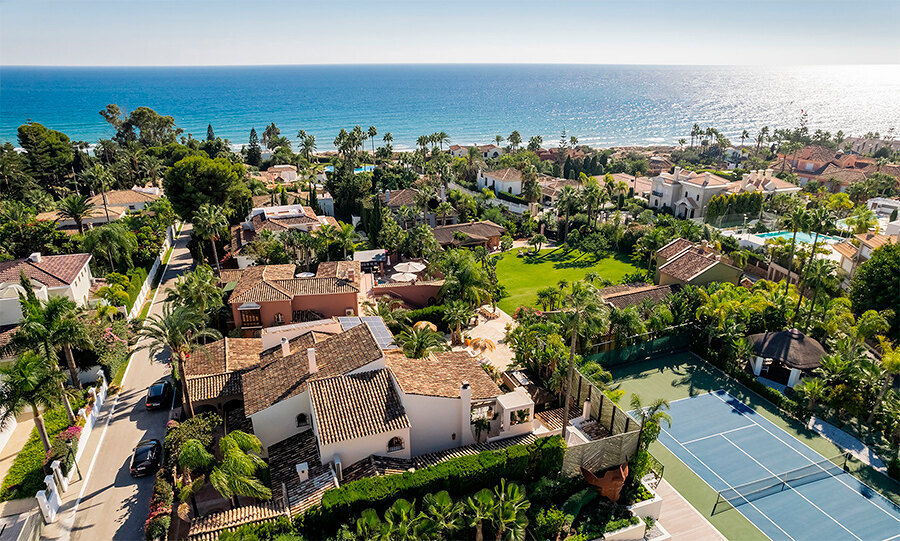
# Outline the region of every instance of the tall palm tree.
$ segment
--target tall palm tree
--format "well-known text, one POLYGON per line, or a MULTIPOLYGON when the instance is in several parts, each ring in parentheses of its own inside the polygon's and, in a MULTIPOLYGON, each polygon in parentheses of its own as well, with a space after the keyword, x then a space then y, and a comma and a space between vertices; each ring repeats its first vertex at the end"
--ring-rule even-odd
POLYGON ((483 541, 484 537, 483 532, 483 526, 485 521, 489 520, 494 514, 497 503, 490 489, 484 488, 472 496, 468 497, 465 503, 466 511, 466 518, 469 526, 475 528, 475 541, 483 541))
POLYGON ((95 208, 87 196, 75 194, 71 194, 64 198, 57 203, 57 211, 60 216, 74 221, 81 235, 85 232, 83 222, 85 218, 89 217, 95 208))
POLYGON ((665 411, 669 409, 669 402, 661 398, 655 400, 645 407, 642 403, 640 396, 636 394, 632 394, 630 401, 631 410, 639 413, 641 417, 641 436, 640 446, 644 449, 655 440, 660 432, 662 423, 665 422, 667 426, 671 426, 671 416, 665 411))
POLYGON ((367 135, 370 140, 371 138, 372 148, 373 159, 374 158, 375 152, 375 138, 378 134, 376 126, 370 126, 367 131, 367 135))
POLYGON ((359 235, 351 224, 340 222, 334 233, 334 243, 341 247, 343 251, 343 259, 347 260, 348 250, 355 248, 356 243, 361 239, 359 235))
POLYGON ((470 305, 462 301, 454 300, 446 303, 443 318, 452 331, 451 336, 451 344, 457 344, 462 342, 462 329, 464 325, 468 325, 474 315, 474 311, 470 305))
POLYGON ((24 233, 24 229, 34 218, 33 210, 20 201, 11 200, 0 203, 0 218, 4 223, 13 224, 17 229, 21 237, 24 233))
POLYGON ((0 367, 0 376, 5 384, 0 387, 0 427, 4 427, 27 407, 31 408, 34 416, 35 424, 45 452, 51 451, 51 444, 41 410, 50 408, 56 404, 59 398, 57 389, 64 378, 63 373, 51 369, 40 355, 32 352, 23 352, 14 363, 0 367))
POLYGON ((881 370, 883 374, 883 381, 875 402, 866 421, 866 426, 871 426, 875 415, 880 408, 884 397, 897 374, 900 374, 900 348, 896 348, 883 336, 878 337, 882 352, 880 363, 881 370))
POLYGON ((335 241, 338 235, 338 228, 330 224, 322 224, 313 234, 317 241, 318 247, 324 251, 326 256, 326 261, 330 260, 330 256, 329 251, 330 247, 335 241))
POLYGON ((859 205, 854 210, 850 217, 846 218, 846 223, 851 226, 853 234, 864 234, 873 229, 878 233, 878 222, 875 213, 870 209, 863 205, 859 205))
POLYGON ((443 337, 438 333, 426 327, 419 327, 406 330, 400 333, 396 337, 396 341, 407 357, 415 359, 425 358, 430 354, 434 352, 445 351, 449 349, 443 337))
POLYGON ((111 221, 109 216, 107 192, 110 190, 115 182, 115 178, 106 167, 100 164, 96 164, 82 172, 82 182, 86 183, 92 190, 99 191, 102 196, 103 204, 108 224, 111 221))
POLYGON ((557 213, 558 215, 561 211, 564 216, 564 229, 563 240, 567 237, 568 233, 570 213, 577 203, 579 196, 574 187, 567 185, 562 187, 559 194, 558 193, 556 204, 557 213))
POLYGON ((219 238, 221 234, 228 226, 225 209, 220 206, 208 204, 204 204, 195 212, 192 221, 195 232, 200 239, 209 241, 211 245, 217 271, 221 273, 220 263, 217 252, 216 242, 219 238))
POLYGON ((702 131, 699 125, 695 123, 692 128, 690 134, 691 139, 690 148, 692 149, 694 145, 694 141, 695 137, 699 137, 702 133, 702 131))
POLYGON ((452 215, 455 210, 452 204, 448 201, 443 201, 438 204, 435 210, 436 217, 440 218, 440 225, 447 225, 447 218, 452 215))
POLYGON ((814 259, 804 270, 805 281, 807 285, 813 289, 813 297, 812 297, 806 323, 804 328, 808 331, 817 299, 822 289, 828 289, 835 288, 838 283, 838 279, 836 275, 837 264, 833 261, 826 259, 814 259))
POLYGON ((519 485, 512 483, 507 484, 505 479, 501 479, 500 485, 494 488, 494 498, 497 503, 489 519, 493 525, 496 532, 496 541, 506 538, 521 540, 525 538, 525 530, 528 524, 526 513, 531 504, 525 497, 524 492, 519 485))
POLYGON ((103 254, 108 260, 111 272, 116 270, 115 263, 124 261, 129 269, 133 266, 131 255, 138 247, 135 235, 119 222, 113 222, 87 231, 84 236, 83 245, 87 251, 97 254, 103 254))
POLYGON ((204 264, 197 267, 191 272, 186 273, 179 277, 174 284, 168 291, 166 301, 178 305, 188 306, 202 313, 210 313, 223 305, 223 292, 217 285, 217 279, 210 267, 204 264))
POLYGON ((803 231, 807 230, 808 215, 805 209, 801 207, 795 207, 787 217, 786 221, 792 232, 792 237, 790 254, 788 262, 788 273, 785 282, 785 293, 787 293, 790 281, 790 275, 792 270, 795 250, 797 233, 803 231))
MULTIPOLYGON (((574 380, 576 346, 582 318, 586 320, 593 318, 594 313, 599 311, 599 298, 595 288, 583 282, 574 282, 564 300, 567 307, 569 318, 564 319, 563 325, 570 337, 569 360, 566 381, 564 404, 564 412, 569 410, 574 380)), ((568 435, 568 422, 563 422, 562 438, 565 442, 568 435)))
POLYGON ((496 135, 494 139, 497 146, 501 146, 499 145, 505 140, 504 137, 500 135, 496 135))
POLYGON ((187 389, 184 365, 193 354, 209 354, 201 341, 208 339, 220 339, 221 335, 217 330, 205 328, 205 316, 193 307, 181 305, 175 307, 167 302, 161 315, 150 315, 137 335, 140 339, 136 350, 148 350, 151 357, 168 350, 171 355, 173 375, 177 374, 181 384, 182 393, 189 416, 194 416, 193 406, 187 389))
POLYGON ((807 261, 815 261, 820 233, 827 231, 835 227, 834 219, 830 211, 822 207, 817 207, 808 214, 806 223, 810 231, 814 231, 815 235, 810 254, 804 263, 801 267, 803 270, 800 274, 800 281, 798 284, 798 289, 800 293, 797 306, 795 310, 795 317, 799 314, 800 306, 803 297, 802 292, 802 286, 806 281, 807 261))

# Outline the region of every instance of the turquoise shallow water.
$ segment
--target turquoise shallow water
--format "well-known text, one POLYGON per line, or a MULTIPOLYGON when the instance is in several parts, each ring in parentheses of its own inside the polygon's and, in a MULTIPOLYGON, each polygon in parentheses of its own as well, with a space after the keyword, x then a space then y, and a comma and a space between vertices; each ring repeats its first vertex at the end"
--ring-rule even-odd
POLYGON ((381 133, 392 131, 397 149, 414 147, 417 136, 445 130, 455 143, 488 142, 515 129, 525 138, 541 134, 547 143, 554 144, 563 128, 588 145, 639 144, 675 144, 680 137, 688 138, 692 123, 715 126, 738 144, 742 129, 755 133, 760 126, 793 127, 803 109, 809 114, 809 128, 858 134, 871 130, 884 133, 900 119, 900 66, 780 67, 775 68, 542 65, 371 65, 363 66, 311 66, 171 68, 38 68, 0 67, 0 141, 15 141, 17 126, 31 119, 91 143, 113 132, 97 112, 114 102, 127 111, 143 104, 175 117, 177 124, 196 137, 205 137, 207 124, 211 122, 217 134, 239 144, 246 143, 251 126, 260 131, 273 120, 287 136, 294 137, 300 128, 317 136, 320 150, 328 150, 339 129, 375 125, 381 133))
MULTIPOLYGON (((763 238, 785 238, 789 240, 793 238, 793 231, 779 231, 781 232, 757 233, 756 236, 763 238)), ((815 236, 804 232, 798 232, 796 239, 798 243, 813 244, 815 236)), ((819 238, 819 242, 825 242, 829 244, 833 244, 842 240, 840 237, 835 237, 820 235, 819 238)))

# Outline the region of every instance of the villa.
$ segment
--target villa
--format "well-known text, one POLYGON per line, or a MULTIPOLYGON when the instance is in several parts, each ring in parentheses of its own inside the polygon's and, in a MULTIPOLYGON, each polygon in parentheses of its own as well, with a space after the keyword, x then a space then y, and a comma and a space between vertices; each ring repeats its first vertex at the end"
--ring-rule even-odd
POLYGON ((505 228, 490 221, 481 221, 435 227, 433 231, 435 238, 442 248, 464 246, 468 247, 477 246, 482 246, 491 251, 499 248, 501 238, 506 232, 505 228))
POLYGON ((887 235, 871 232, 863 234, 856 234, 855 237, 856 242, 846 241, 831 245, 832 250, 839 256, 839 266, 846 278, 851 278, 856 269, 861 264, 871 258, 872 252, 885 245, 891 243, 896 244, 900 243, 900 235, 887 235))
POLYGON ((802 186, 810 182, 818 182, 829 187, 834 192, 845 192, 850 185, 864 180, 874 173, 878 172, 900 178, 900 166, 894 164, 878 165, 875 159, 852 153, 845 153, 818 146, 808 146, 792 154, 778 154, 778 160, 771 166, 774 170, 788 168, 799 177, 802 186))
POLYGON ((297 204, 289 205, 261 207, 253 208, 244 222, 231 228, 231 254, 235 259, 239 268, 243 269, 254 263, 256 259, 245 249, 261 231, 267 230, 277 233, 290 230, 299 230, 307 233, 317 230, 324 224, 338 226, 338 222, 333 217, 316 215, 310 207, 297 204))
POLYGON ((522 190, 523 174, 519 169, 510 167, 494 171, 486 171, 479 169, 476 179, 477 185, 479 189, 488 188, 496 193, 503 192, 515 195, 520 194, 522 190))
POLYGON ((655 279, 656 283, 662 286, 669 285, 701 285, 715 282, 722 283, 727 282, 738 284, 743 273, 742 269, 736 267, 722 260, 722 256, 710 247, 706 241, 696 244, 682 238, 678 238, 669 243, 656 252, 657 269, 655 279))
POLYGON ((295 265, 280 265, 251 266, 244 269, 222 271, 218 281, 231 293, 227 301, 231 308, 235 326, 241 329, 245 337, 259 336, 260 330, 272 326, 318 320, 334 316, 358 315, 362 275, 360 262, 356 261, 320 262, 317 272, 312 276, 297 275, 295 265))
MULTIPOLYGON (((487 144, 473 147, 477 148, 483 159, 495 159, 504 154, 505 154, 505 149, 495 144, 487 144)), ((452 156, 458 158, 464 158, 468 157, 471 146, 451 145, 448 150, 452 156)))
MULTIPOLYGON (((415 211, 411 217, 415 219, 412 224, 408 221, 398 219, 398 223, 405 229, 413 225, 422 223, 423 213, 419 208, 417 199, 420 191, 412 189, 386 190, 379 195, 379 199, 396 218, 404 206, 415 211)), ((440 201, 444 200, 443 187, 441 187, 441 195, 437 198, 430 200, 424 213, 425 223, 432 228, 439 225, 457 224, 458 220, 458 214, 455 209, 444 215, 435 215, 435 210, 440 201)))
MULTIPOLYGON (((88 202, 94 207, 88 216, 83 219, 83 226, 87 229, 120 219, 128 213, 142 211, 146 205, 155 201, 162 197, 159 188, 154 187, 148 188, 134 186, 129 190, 114 190, 106 192, 106 204, 105 208, 103 194, 98 194, 91 197, 88 202)), ((56 210, 39 213, 35 218, 39 221, 57 221, 57 228, 72 233, 78 233, 76 221, 64 217, 56 210)))

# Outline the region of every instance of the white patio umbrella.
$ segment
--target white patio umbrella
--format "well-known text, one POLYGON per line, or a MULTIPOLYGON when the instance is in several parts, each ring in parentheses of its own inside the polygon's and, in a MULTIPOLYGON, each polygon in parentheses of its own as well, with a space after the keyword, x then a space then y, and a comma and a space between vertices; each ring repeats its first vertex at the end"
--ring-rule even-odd
POLYGON ((411 282, 417 279, 416 275, 408 273, 395 273, 391 275, 391 280, 395 282, 411 282))
POLYGON ((415 273, 423 271, 426 268, 424 264, 416 262, 403 262, 405 263, 400 263, 394 266, 394 270, 399 273, 415 273))

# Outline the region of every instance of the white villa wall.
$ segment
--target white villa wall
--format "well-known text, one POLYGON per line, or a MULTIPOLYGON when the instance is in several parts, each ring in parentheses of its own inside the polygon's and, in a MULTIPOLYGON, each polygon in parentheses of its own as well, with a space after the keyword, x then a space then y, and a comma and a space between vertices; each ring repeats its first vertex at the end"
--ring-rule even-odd
POLYGON ((521 192, 521 187, 522 183, 520 180, 510 181, 503 181, 494 179, 480 174, 477 180, 479 189, 487 188, 491 189, 497 193, 501 192, 510 193, 518 196, 521 192))
POLYGON ((249 416, 253 424, 254 433, 266 448, 271 445, 306 430, 310 429, 312 425, 312 414, 308 390, 277 403, 263 410, 249 416), (296 416, 304 412, 310 420, 310 423, 303 427, 297 427, 296 416))
POLYGON ((460 398, 450 398, 416 395, 401 395, 411 425, 410 436, 410 448, 412 456, 417 456, 460 446, 464 440, 460 431, 462 419, 460 398))
POLYGON ((352 440, 343 441, 325 445, 320 445, 320 454, 321 462, 325 464, 332 461, 336 455, 340 457, 342 467, 346 467, 372 455, 407 459, 411 458, 410 449, 410 430, 405 429, 390 431, 352 440), (403 449, 392 452, 387 451, 388 442, 394 437, 400 437, 404 444, 403 449))

